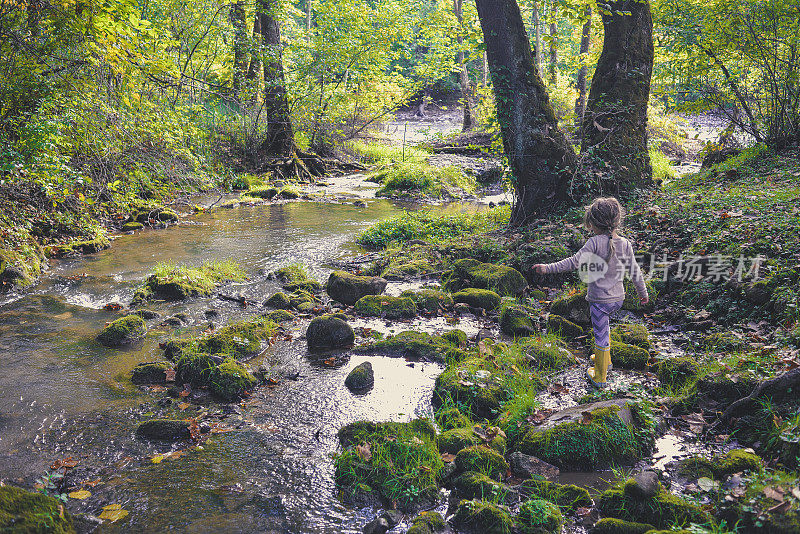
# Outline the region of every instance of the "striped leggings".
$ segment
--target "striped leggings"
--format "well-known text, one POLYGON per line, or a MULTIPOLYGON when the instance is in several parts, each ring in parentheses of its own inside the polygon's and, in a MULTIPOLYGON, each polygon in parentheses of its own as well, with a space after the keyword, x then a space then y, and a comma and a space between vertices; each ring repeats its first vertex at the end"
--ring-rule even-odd
POLYGON ((612 303, 590 303, 590 314, 596 346, 604 349, 610 347, 610 334, 609 317, 621 308, 623 301, 612 303))

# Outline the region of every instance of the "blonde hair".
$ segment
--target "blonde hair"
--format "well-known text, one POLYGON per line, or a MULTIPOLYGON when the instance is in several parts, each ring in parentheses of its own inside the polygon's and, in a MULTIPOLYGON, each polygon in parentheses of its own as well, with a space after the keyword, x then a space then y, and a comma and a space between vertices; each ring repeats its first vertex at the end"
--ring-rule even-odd
POLYGON ((594 200, 591 205, 585 207, 584 225, 588 228, 594 228, 604 234, 607 234, 609 239, 609 254, 605 261, 609 261, 615 253, 615 249, 612 237, 613 232, 620 227, 625 214, 624 209, 616 198, 612 197, 601 197, 594 200))

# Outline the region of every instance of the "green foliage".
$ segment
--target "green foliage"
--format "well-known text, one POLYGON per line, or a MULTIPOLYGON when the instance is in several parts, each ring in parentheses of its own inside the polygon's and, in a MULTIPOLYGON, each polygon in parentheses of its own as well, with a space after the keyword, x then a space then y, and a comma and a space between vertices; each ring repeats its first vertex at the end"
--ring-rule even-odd
POLYGON ((210 295, 219 284, 226 281, 240 281, 245 279, 245 273, 239 265, 232 261, 211 261, 205 262, 198 267, 165 263, 158 263, 151 274, 147 277, 144 283, 135 293, 132 304, 137 305, 153 299, 178 300, 194 297, 210 295))
POLYGON ((436 198, 461 196, 465 193, 470 193, 474 191, 476 186, 474 179, 457 167, 453 166, 443 167, 435 167, 425 163, 406 162, 401 164, 397 164, 369 175, 371 179, 381 184, 381 188, 377 191, 375 195, 385 197, 401 195, 405 198, 409 196, 416 197, 427 197, 436 198))
POLYGON ((72 517, 60 501, 50 496, 39 493, 31 493, 13 486, 0 486, 0 531, 14 533, 46 534, 75 534, 72 517))
POLYGON ((650 164, 652 168, 653 179, 659 182, 675 178, 676 174, 675 170, 673 169, 671 160, 658 149, 652 148, 649 151, 650 164))

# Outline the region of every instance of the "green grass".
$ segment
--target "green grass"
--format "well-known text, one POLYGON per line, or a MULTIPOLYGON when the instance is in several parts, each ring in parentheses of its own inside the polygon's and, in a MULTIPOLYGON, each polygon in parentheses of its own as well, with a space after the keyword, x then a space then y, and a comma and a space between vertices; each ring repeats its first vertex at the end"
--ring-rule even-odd
POLYGON ((347 147, 354 152, 366 162, 383 165, 389 165, 394 163, 409 162, 423 162, 428 158, 428 153, 418 148, 406 146, 404 151, 402 146, 396 146, 377 143, 365 143, 358 141, 351 141, 347 147))
POLYGON ((138 304, 153 299, 179 300, 191 297, 206 296, 210 295, 217 286, 226 281, 243 281, 246 277, 246 273, 236 262, 229 260, 224 261, 211 261, 205 262, 199 266, 177 265, 173 263, 158 263, 152 273, 134 295, 133 304, 138 304))
POLYGON ((381 184, 381 188, 376 192, 376 196, 411 195, 415 197, 425 197, 440 198, 450 195, 460 195, 459 190, 471 194, 476 188, 476 181, 456 166, 438 167, 432 166, 425 162, 406 162, 385 167, 371 174, 370 179, 381 184))
POLYGON ((357 238, 357 242, 365 247, 373 249, 382 249, 392 244, 398 244, 417 239, 422 240, 430 239, 437 241, 482 233, 499 228, 507 224, 510 216, 510 208, 504 206, 471 214, 463 214, 441 215, 431 211, 407 212, 401 215, 379 222, 361 233, 357 238))
POLYGON ((672 166, 670 159, 657 148, 651 148, 649 151, 650 160, 652 168, 653 178, 657 181, 662 181, 675 178, 676 174, 672 166))

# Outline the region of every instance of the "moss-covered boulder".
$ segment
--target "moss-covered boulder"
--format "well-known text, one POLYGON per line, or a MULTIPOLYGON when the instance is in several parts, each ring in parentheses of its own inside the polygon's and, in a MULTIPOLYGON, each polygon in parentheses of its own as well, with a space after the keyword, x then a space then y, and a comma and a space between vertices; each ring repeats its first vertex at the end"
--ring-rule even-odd
POLYGON ((641 370, 646 368, 650 358, 649 352, 641 347, 613 340, 611 340, 611 359, 615 368, 626 369, 634 369, 641 370))
POLYGON ((452 486, 455 496, 464 499, 473 499, 490 500, 495 502, 501 500, 511 492, 510 488, 506 485, 482 473, 472 471, 468 471, 456 476, 452 481, 452 486))
POLYGON ((523 502, 520 507, 518 515, 516 519, 520 534, 560 534, 563 524, 563 518, 560 508, 553 503, 542 499, 534 499, 523 502))
POLYGON ((116 320, 107 325, 97 336, 97 340, 104 345, 111 347, 118 347, 138 341, 144 338, 147 332, 147 328, 143 319, 139 315, 131 314, 116 320))
POLYGON ((97 233, 94 238, 76 240, 66 243, 53 245, 46 248, 45 253, 49 256, 59 258, 70 257, 82 254, 92 254, 106 249, 110 247, 110 242, 107 236, 103 233, 97 233))
POLYGON ((646 325, 639 323, 621 323, 611 329, 611 338, 618 341, 637 346, 649 351, 652 345, 649 337, 649 333, 646 325))
POLYGON ((481 445, 477 445, 460 450, 456 456, 454 464, 456 469, 455 473, 463 473, 469 471, 481 473, 498 480, 511 468, 501 453, 491 448, 481 445))
POLYGON ((442 432, 437 438, 437 442, 440 452, 455 454, 466 448, 479 445, 485 445, 501 454, 505 454, 506 448, 506 440, 502 433, 495 431, 499 429, 487 429, 480 425, 475 425, 470 427, 456 428, 442 432))
POLYGON ((399 260, 397 261, 391 261, 384 270, 380 273, 382 277, 388 280, 398 281, 411 279, 426 274, 436 271, 433 265, 426 259, 415 259, 406 261, 399 260))
POLYGON ((670 358, 660 361, 657 367, 657 376, 662 383, 673 387, 681 387, 688 382, 697 376, 700 371, 700 366, 694 358, 686 356, 687 357, 678 357, 670 358))
POLYGON ((603 518, 594 525, 591 534, 643 534, 656 529, 653 525, 613 518, 603 518))
POLYGON ((345 384, 351 391, 362 392, 372 388, 374 384, 374 372, 370 362, 363 362, 355 367, 348 375, 345 380, 345 384))
POLYGON ((468 305, 472 308, 481 308, 490 311, 494 310, 500 306, 502 300, 500 295, 491 290, 467 288, 453 294, 453 301, 460 303, 464 303, 468 305))
POLYGON ((552 302, 550 310, 551 314, 555 314, 580 325, 588 325, 591 321, 589 315, 589 305, 586 299, 586 289, 581 291, 568 293, 561 296, 552 302))
POLYGON ((280 268, 271 274, 281 283, 283 288, 291 292, 300 290, 312 292, 321 290, 321 284, 309 276, 304 266, 297 264, 293 264, 280 268))
POLYGON ((131 381, 135 384, 163 384, 166 382, 167 372, 173 369, 172 365, 169 362, 162 361, 158 362, 148 362, 137 364, 132 372, 131 381))
POLYGON ((40 493, 33 493, 14 486, 0 486, 0 532, 11 534, 74 534, 75 530, 72 517, 61 502, 50 496, 40 493))
POLYGON ((452 296, 448 293, 433 289, 423 289, 418 291, 414 291, 408 290, 401 293, 401 297, 410 298, 416 305, 418 310, 429 314, 436 313, 443 310, 447 310, 452 308, 454 303, 452 296))
POLYGON ((445 519, 438 512, 432 511, 424 511, 414 518, 406 534, 435 534, 444 531, 446 527, 445 519))
POLYGON ((653 446, 654 425, 639 415, 640 406, 623 399, 615 399, 565 409, 550 415, 544 424, 530 428, 516 446, 519 451, 539 458, 560 468, 589 469, 609 468, 613 465, 630 464, 644 456, 653 446))
POLYGON ((354 275, 345 271, 334 271, 330 275, 326 285, 326 291, 331 298, 346 305, 353 305, 361 298, 368 295, 379 295, 383 293, 388 282, 384 279, 379 277, 361 276, 354 275))
POLYGON ((271 187, 263 187, 249 190, 243 193, 243 197, 259 198, 261 199, 270 200, 274 198, 278 195, 279 191, 277 188, 269 186, 271 187))
POLYGON ((169 222, 173 223, 178 221, 177 213, 172 209, 164 207, 147 207, 135 211, 131 214, 130 219, 145 224, 152 224, 156 222, 169 222))
POLYGON ((225 401, 232 401, 237 399, 254 388, 257 383, 256 378, 240 363, 232 357, 228 357, 220 364, 214 367, 210 375, 210 389, 213 394, 225 401))
POLYGON ((510 336, 517 337, 531 336, 539 331, 538 324, 538 316, 535 320, 530 311, 526 306, 515 304, 502 305, 500 319, 500 327, 502 332, 510 336))
POLYGON ((300 190, 298 188, 291 186, 287 186, 283 188, 278 194, 278 198, 289 200, 294 200, 300 198, 301 194, 300 190))
POLYGON ((459 329, 452 329, 442 334, 441 337, 444 341, 456 347, 462 348, 466 347, 468 339, 466 333, 459 329))
POLYGON ((136 437, 161 441, 178 441, 190 438, 190 422, 185 420, 157 419, 152 419, 139 424, 136 431, 136 437))
POLYGON ((264 314, 264 317, 271 321, 275 323, 281 323, 294 320, 295 316, 291 312, 286 310, 280 309, 264 314))
POLYGON ((405 433, 411 433, 425 440, 431 441, 435 441, 436 435, 436 430, 431 421, 426 418, 418 418, 407 423, 391 422, 376 422, 363 420, 350 423, 339 429, 337 436, 341 446, 345 448, 367 441, 374 435, 390 436, 405 433))
POLYGON ((412 299, 404 297, 394 297, 383 295, 368 295, 358 300, 355 304, 354 309, 356 313, 366 316, 379 317, 384 317, 390 319, 413 318, 417 313, 417 309, 416 305, 412 299))
POLYGON ((136 221, 130 221, 124 223, 121 228, 121 231, 125 232, 129 232, 139 230, 144 228, 144 224, 136 221))
POLYGON ((697 505, 689 502, 663 488, 659 488, 655 495, 649 498, 644 498, 636 489, 636 485, 630 480, 623 484, 619 484, 601 494, 598 503, 598 508, 604 516, 621 519, 626 521, 646 523, 663 529, 675 524, 681 525, 691 522, 701 524, 708 522, 710 517, 697 505))
POLYGON ((451 339, 422 332, 412 331, 404 331, 359 349, 365 352, 376 352, 389 356, 442 362, 462 359, 467 354, 465 350, 452 341, 462 342, 460 336, 449 335, 451 339))
POLYGON ((489 289, 502 295, 519 296, 529 285, 520 272, 509 266, 481 262, 471 259, 462 259, 454 262, 450 270, 443 274, 442 280, 449 291, 458 291, 465 288, 474 288, 489 289))
POLYGON ((511 534, 515 524, 510 511, 505 507, 480 500, 461 500, 458 505, 455 513, 449 521, 461 532, 468 534, 511 534))
POLYGON ((763 466, 762 460, 755 454, 744 449, 734 449, 724 455, 713 458, 708 458, 701 456, 695 456, 687 458, 680 463, 678 471, 681 475, 693 480, 703 477, 719 480, 723 480, 734 473, 745 472, 759 472, 763 466))
MULTIPOLYGON (((439 407, 448 402, 452 402, 469 410, 471 414, 479 418, 495 419, 499 414, 502 403, 509 399, 509 392, 497 381, 491 375, 478 377, 462 377, 459 373, 457 368, 449 368, 437 377, 432 400, 434 407, 439 407)), ((473 360, 469 359, 462 362, 468 367, 473 360)))
POLYGON ((157 265, 153 273, 146 278, 142 286, 137 289, 132 300, 132 305, 139 305, 153 299, 176 301, 210 295, 219 284, 228 281, 240 281, 246 279, 246 274, 239 265, 231 261, 206 262, 198 267, 184 265, 166 264, 157 265))
POLYGON ((549 501, 557 505, 564 513, 573 514, 580 508, 591 507, 593 502, 588 489, 571 484, 561 484, 546 480, 540 477, 535 477, 523 481, 518 487, 517 490, 522 497, 528 499, 541 499, 549 501))
POLYGON ((570 340, 585 334, 583 328, 577 324, 561 316, 554 313, 550 313, 547 320, 547 326, 548 332, 556 335, 566 340, 570 340))
POLYGON ((530 367, 539 371, 555 371, 563 369, 576 363, 577 359, 575 355, 559 343, 544 339, 538 338, 531 338, 520 342, 519 345, 521 350, 528 356, 530 367))
POLYGON ((310 323, 306 332, 307 343, 310 350, 315 351, 329 350, 346 348, 353 345, 355 338, 355 334, 353 328, 346 322, 339 317, 327 316, 321 316, 313 319, 310 323))
POLYGON ((268 298, 264 303, 265 306, 283 310, 291 309, 293 306, 290 297, 286 293, 282 292, 277 292, 268 298))
POLYGON ((436 421, 440 429, 444 432, 455 429, 472 428, 472 421, 457 408, 453 406, 454 407, 443 408, 435 412, 435 417, 436 421))

